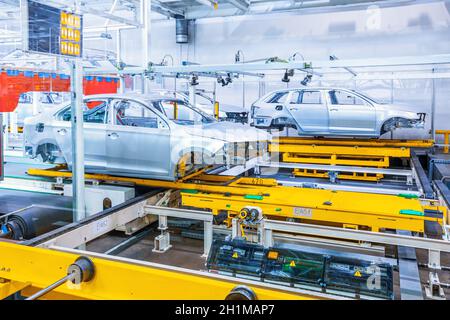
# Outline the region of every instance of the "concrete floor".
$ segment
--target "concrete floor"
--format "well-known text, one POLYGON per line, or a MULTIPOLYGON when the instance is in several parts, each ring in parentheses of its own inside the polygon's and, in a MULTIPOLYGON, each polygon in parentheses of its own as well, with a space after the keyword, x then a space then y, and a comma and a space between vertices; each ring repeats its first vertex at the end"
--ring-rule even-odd
MULTIPOLYGON (((203 251, 203 241, 199 240, 184 238, 178 233, 171 232, 171 243, 173 247, 167 253, 158 253, 152 252, 154 237, 158 235, 160 231, 154 230, 152 232, 132 246, 120 253, 119 256, 140 260, 169 265, 195 270, 204 270, 206 259, 202 257, 203 251)), ((71 210, 72 206, 72 200, 70 197, 14 190, 0 190, 0 215, 8 213, 30 206, 34 206, 47 210, 43 204, 48 205, 61 210, 71 210)), ((102 253, 128 238, 122 232, 112 232, 104 236, 95 240, 88 244, 87 249, 90 251, 102 253)), ((8 164, 5 169, 5 176, 21 176, 26 177, 26 171, 30 166, 30 162, 19 159, 9 158, 7 160, 8 164)), ((394 290, 396 299, 400 299, 399 280, 398 272, 394 272, 394 290)), ((441 283, 450 283, 450 271, 438 271, 441 283)), ((421 268, 420 273, 422 288, 427 283, 429 270, 421 268)), ((427 253, 423 250, 416 250, 418 262, 423 263, 427 262, 427 253)), ((450 267, 450 254, 442 254, 442 258, 441 262, 443 266, 450 267)), ((444 288, 447 298, 450 299, 450 289, 444 288)), ((395 250, 388 250, 388 254, 394 254, 395 250)), ((36 163, 31 163, 35 167, 41 167, 36 163)), ((42 169, 49 166, 41 165, 42 169)))
MULTIPOLYGON (((129 248, 121 252, 118 256, 162 264, 180 267, 195 270, 205 270, 205 265, 206 259, 202 257, 203 249, 203 241, 181 237, 178 233, 171 232, 171 243, 173 247, 165 253, 158 253, 152 252, 154 237, 158 235, 159 231, 153 230, 150 234, 129 248)), ((87 249, 91 251, 102 253, 128 238, 122 232, 113 232, 89 243, 87 249)), ((394 297, 396 300, 401 298, 400 291, 400 280, 398 271, 394 271, 394 297)), ((423 268, 419 269, 421 285, 422 289, 427 284, 428 278, 428 270, 423 268)), ((416 250, 418 263, 426 263, 428 258, 426 250, 416 250)), ((441 270, 438 272, 441 283, 450 283, 450 272, 441 270)), ((450 266, 450 254, 442 254, 442 266, 450 266)), ((387 255, 393 255, 396 250, 394 245, 386 249, 387 255)), ((450 299, 450 289, 444 288, 447 299, 450 299)))
MULTIPOLYGON (((135 244, 118 254, 118 256, 139 260, 163 264, 195 270, 204 270, 205 266, 206 258, 202 257, 203 253, 203 240, 184 238, 172 231, 170 235, 172 248, 165 253, 158 253, 151 251, 154 247, 154 238, 161 233, 157 230, 152 230, 152 232, 135 244)), ((113 232, 91 242, 87 246, 87 250, 100 253, 103 253, 128 238, 122 232, 113 232)))
MULTIPOLYGON (((4 156, 4 176, 14 178, 31 178, 27 174, 28 169, 31 168, 47 169, 55 166, 51 164, 46 164, 38 161, 38 160, 26 158, 18 156, 4 156)), ((33 179, 38 180, 52 180, 38 177, 33 177, 33 179)))

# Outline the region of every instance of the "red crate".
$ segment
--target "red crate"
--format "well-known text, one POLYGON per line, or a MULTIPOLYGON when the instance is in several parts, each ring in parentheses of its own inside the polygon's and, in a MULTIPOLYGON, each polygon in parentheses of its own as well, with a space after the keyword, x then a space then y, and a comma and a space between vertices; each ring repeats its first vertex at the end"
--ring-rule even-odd
MULTIPOLYGON (((70 91, 70 78, 68 75, 43 72, 24 71, 12 69, 1 70, 0 75, 0 112, 12 112, 16 108, 21 94, 29 91, 56 92, 66 92, 70 91)), ((83 78, 83 91, 85 95, 101 94, 106 93, 117 93, 120 83, 118 77, 104 77, 90 76, 83 78)), ((92 103, 89 107, 96 107, 92 103)))

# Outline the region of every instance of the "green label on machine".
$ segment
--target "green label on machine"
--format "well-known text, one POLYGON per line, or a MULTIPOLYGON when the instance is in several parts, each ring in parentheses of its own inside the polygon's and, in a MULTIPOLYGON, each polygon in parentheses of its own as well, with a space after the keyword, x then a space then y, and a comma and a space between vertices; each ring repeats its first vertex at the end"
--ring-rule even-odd
POLYGON ((245 194, 244 199, 253 200, 263 200, 263 196, 259 195, 246 195, 245 194))
POLYGON ((198 194, 199 192, 198 190, 194 189, 184 189, 180 191, 183 193, 194 194, 198 194))
POLYGON ((424 216, 424 213, 419 211, 407 209, 403 209, 405 210, 400 210, 400 214, 409 215, 420 216, 424 216))
POLYGON ((398 194, 399 197, 402 197, 408 199, 417 199, 418 197, 417 195, 411 194, 398 194))

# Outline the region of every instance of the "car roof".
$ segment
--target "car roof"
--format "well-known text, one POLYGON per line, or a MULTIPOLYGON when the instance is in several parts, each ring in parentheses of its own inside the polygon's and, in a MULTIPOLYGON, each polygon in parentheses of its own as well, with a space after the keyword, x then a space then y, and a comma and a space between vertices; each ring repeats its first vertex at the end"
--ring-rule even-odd
POLYGON ((274 92, 286 92, 304 90, 341 90, 355 92, 357 93, 357 91, 353 90, 354 89, 335 87, 307 87, 306 86, 302 87, 290 88, 285 89, 281 89, 273 91, 274 92))
POLYGON ((174 99, 173 95, 168 94, 164 95, 160 93, 150 93, 146 94, 136 93, 129 93, 119 94, 111 93, 109 94, 102 94, 88 95, 84 96, 85 100, 86 98, 93 99, 91 98, 98 99, 112 98, 115 99, 128 99, 146 101, 153 100, 166 99, 174 99))
MULTIPOLYGON (((172 95, 167 95, 163 96, 159 93, 150 93, 146 94, 136 93, 125 93, 121 94, 115 93, 106 94, 101 94, 86 95, 82 98, 84 99, 127 99, 134 100, 143 104, 148 105, 153 101, 165 99, 181 100, 173 97, 172 95)), ((56 109, 58 112, 62 109, 67 108, 67 104, 62 105, 56 105, 52 110, 56 109)), ((155 111, 161 114, 165 117, 166 115, 156 108, 155 111)))

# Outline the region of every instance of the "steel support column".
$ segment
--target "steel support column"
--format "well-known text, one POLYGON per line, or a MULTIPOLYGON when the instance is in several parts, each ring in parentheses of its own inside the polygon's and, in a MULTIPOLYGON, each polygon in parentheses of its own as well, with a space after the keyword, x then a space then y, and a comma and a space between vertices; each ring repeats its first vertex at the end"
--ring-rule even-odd
POLYGON ((72 103, 71 108, 72 120, 72 169, 73 175, 72 179, 73 189, 73 209, 74 221, 79 221, 85 218, 85 196, 84 189, 85 183, 84 160, 84 145, 83 122, 83 106, 82 63, 81 59, 77 58, 73 60, 71 79, 72 103))
POLYGON ((189 103, 194 106, 196 105, 196 89, 194 85, 189 84, 189 103))
POLYGON ((206 258, 209 254, 210 249, 212 244, 213 238, 213 225, 212 221, 204 221, 204 255, 206 258))
MULTIPOLYGON (((142 29, 141 33, 142 45, 142 68, 146 69, 150 60, 150 41, 151 19, 151 0, 141 0, 141 19, 142 29)), ((148 83, 145 77, 143 77, 143 85, 142 92, 147 94, 148 90, 148 83)))

